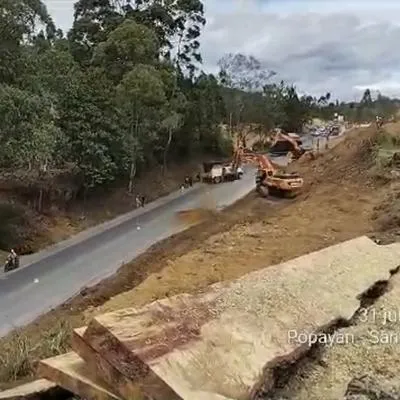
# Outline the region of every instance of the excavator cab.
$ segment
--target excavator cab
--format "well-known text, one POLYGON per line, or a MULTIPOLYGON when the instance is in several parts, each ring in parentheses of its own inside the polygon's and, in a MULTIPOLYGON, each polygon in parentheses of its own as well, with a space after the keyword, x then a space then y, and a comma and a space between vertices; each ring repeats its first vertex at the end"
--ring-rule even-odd
POLYGON ((292 133, 282 134, 284 133, 278 133, 275 138, 275 140, 270 149, 270 153, 276 155, 286 155, 289 162, 298 159, 308 151, 303 148, 303 144, 301 138, 298 134, 292 133))
POLYGON ((277 166, 273 164, 266 154, 254 152, 245 148, 240 152, 240 156, 239 160, 245 162, 250 162, 257 165, 258 167, 255 179, 257 193, 258 192, 264 197, 270 195, 284 197, 295 197, 302 188, 303 186, 303 179, 296 173, 281 172, 277 166))
POLYGON ((258 170, 256 177, 256 190, 264 197, 269 195, 283 197, 295 197, 302 188, 303 186, 303 180, 298 173, 292 173, 280 172, 274 173, 271 171, 258 170))

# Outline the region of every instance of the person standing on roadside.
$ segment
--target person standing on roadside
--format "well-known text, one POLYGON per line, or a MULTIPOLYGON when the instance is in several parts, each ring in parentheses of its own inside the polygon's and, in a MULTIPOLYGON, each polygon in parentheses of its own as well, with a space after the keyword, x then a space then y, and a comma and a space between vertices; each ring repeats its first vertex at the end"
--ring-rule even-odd
POLYGON ((188 188, 189 186, 189 178, 187 175, 184 180, 184 184, 185 188, 188 188))

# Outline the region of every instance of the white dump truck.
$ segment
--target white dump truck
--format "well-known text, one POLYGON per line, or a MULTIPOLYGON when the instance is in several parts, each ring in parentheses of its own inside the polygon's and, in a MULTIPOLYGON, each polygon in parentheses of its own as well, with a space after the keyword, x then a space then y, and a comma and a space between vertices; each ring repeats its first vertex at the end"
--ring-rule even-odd
POLYGON ((202 182, 214 183, 216 184, 228 181, 236 180, 241 178, 244 172, 240 166, 236 167, 230 162, 212 161, 214 162, 207 162, 203 163, 203 170, 201 174, 200 174, 202 182))

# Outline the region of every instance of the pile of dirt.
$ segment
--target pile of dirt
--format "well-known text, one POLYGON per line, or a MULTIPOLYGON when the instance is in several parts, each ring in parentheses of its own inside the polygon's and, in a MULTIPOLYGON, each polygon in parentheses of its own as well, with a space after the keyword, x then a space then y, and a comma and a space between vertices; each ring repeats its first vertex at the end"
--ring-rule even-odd
POLYGON ((395 181, 391 183, 391 190, 385 194, 381 201, 375 208, 374 212, 375 226, 377 231, 395 234, 400 231, 400 182, 395 181))
POLYGON ((209 220, 217 215, 217 211, 213 210, 206 209, 200 208, 195 209, 183 210, 176 213, 177 218, 179 222, 188 227, 198 224, 207 220, 209 220))
POLYGON ((351 132, 336 145, 331 150, 317 154, 315 160, 303 159, 298 163, 294 163, 289 166, 289 170, 295 170, 303 175, 307 189, 313 185, 328 182, 334 182, 339 186, 342 182, 346 183, 351 180, 358 182, 363 181, 363 184, 368 186, 373 184, 374 180, 370 173, 371 169, 374 165, 374 150, 378 138, 378 134, 374 128, 367 128, 362 130, 358 130, 351 132))

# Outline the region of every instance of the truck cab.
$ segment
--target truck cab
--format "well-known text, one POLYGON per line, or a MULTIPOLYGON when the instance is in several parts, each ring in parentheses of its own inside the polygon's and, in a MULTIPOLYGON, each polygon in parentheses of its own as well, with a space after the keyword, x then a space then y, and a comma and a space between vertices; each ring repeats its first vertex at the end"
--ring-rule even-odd
POLYGON ((224 167, 222 162, 218 162, 214 161, 215 162, 207 162, 203 163, 203 171, 201 174, 201 179, 203 182, 216 183, 221 183, 223 179, 223 173, 224 167))
POLYGON ((220 183, 226 181, 230 181, 238 179, 242 177, 244 170, 240 167, 236 167, 230 162, 216 161, 211 162, 207 162, 203 163, 203 171, 201 174, 201 179, 203 182, 214 183, 220 183))

